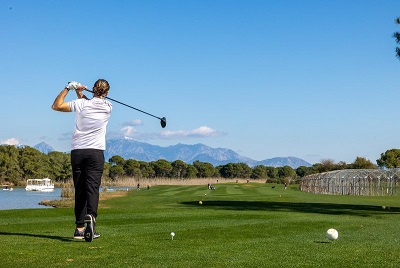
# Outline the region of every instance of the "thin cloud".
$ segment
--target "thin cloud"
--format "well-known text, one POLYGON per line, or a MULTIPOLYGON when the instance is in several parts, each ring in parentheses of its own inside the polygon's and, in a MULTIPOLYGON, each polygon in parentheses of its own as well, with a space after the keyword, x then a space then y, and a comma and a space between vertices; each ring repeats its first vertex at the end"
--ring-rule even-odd
POLYGON ((122 124, 125 128, 126 126, 133 127, 143 125, 143 124, 142 120, 138 119, 136 119, 126 122, 125 122, 122 124))
POLYGON ((213 137, 217 137, 225 135, 225 133, 221 132, 218 131, 206 126, 202 126, 193 130, 186 131, 182 130, 172 131, 167 130, 160 133, 160 137, 166 139, 187 138, 202 138, 213 137))
POLYGON ((121 131, 124 137, 129 137, 139 132, 132 126, 125 126, 121 128, 121 131))
POLYGON ((18 139, 14 138, 9 138, 11 139, 1 140, 0 139, 0 144, 13 145, 19 145, 20 143, 18 139))
POLYGON ((179 139, 200 138, 219 137, 227 134, 219 131, 218 131, 206 126, 202 126, 198 128, 191 130, 187 131, 183 130, 178 130, 174 131, 168 130, 161 131, 160 133, 144 133, 140 131, 136 126, 142 125, 142 120, 134 120, 129 122, 123 123, 123 126, 117 131, 107 131, 107 138, 132 138, 138 140, 146 140, 169 139, 179 139))
POLYGON ((64 132, 66 133, 62 133, 60 138, 57 139, 59 140, 71 140, 72 138, 72 132, 64 132))
POLYGON ((123 137, 130 137, 137 136, 139 133, 136 127, 139 126, 143 125, 143 124, 142 120, 138 119, 135 119, 130 121, 122 123, 122 127, 120 130, 121 134, 122 132, 123 137))

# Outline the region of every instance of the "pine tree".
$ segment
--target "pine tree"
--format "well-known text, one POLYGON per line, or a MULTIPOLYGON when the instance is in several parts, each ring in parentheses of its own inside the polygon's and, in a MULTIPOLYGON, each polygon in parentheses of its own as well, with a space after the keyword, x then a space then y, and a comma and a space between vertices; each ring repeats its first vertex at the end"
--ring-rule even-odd
MULTIPOLYGON (((400 44, 400 32, 395 32, 393 35, 393 36, 396 40, 397 43, 400 44)), ((400 47, 396 47, 396 55, 399 60, 400 60, 400 47)), ((400 27, 400 17, 398 17, 395 21, 400 27)))

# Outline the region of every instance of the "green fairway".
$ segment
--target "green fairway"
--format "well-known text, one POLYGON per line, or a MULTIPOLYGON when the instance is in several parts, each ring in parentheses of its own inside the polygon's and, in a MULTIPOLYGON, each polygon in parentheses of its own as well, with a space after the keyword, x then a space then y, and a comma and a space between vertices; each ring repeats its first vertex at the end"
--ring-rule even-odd
POLYGON ((300 192, 297 186, 290 186, 285 190, 282 185, 250 183, 246 184, 216 184, 216 190, 208 190, 206 183, 202 186, 155 186, 149 190, 131 191, 128 196, 104 201, 98 219, 98 231, 102 236, 91 243, 73 240, 74 219, 73 208, 16 210, 0 211, 0 267, 195 267, 400 267, 400 197, 374 197, 317 195, 300 192), (337 241, 329 241, 324 237, 328 228, 336 228, 340 234, 337 241), (170 235, 171 231, 175 233, 174 240, 170 235))

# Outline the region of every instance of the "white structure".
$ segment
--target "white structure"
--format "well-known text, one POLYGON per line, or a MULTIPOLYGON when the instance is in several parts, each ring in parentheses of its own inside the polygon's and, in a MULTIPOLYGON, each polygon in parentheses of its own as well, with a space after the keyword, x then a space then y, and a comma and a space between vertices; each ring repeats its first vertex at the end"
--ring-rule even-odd
POLYGON ((353 169, 339 170, 316 174, 309 175, 302 178, 300 186, 301 191, 319 194, 350 195, 377 196, 400 196, 400 171, 399 167, 394 169, 353 169))
POLYGON ((49 178, 46 178, 42 179, 28 179, 27 182, 26 191, 34 191, 49 192, 54 191, 54 185, 50 179, 49 178))

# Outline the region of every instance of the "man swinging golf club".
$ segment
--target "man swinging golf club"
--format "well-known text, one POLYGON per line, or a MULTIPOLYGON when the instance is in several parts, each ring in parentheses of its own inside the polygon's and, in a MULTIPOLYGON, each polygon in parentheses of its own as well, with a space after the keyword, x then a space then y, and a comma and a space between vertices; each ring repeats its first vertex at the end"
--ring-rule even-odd
POLYGON ((104 156, 106 128, 112 109, 112 104, 106 98, 109 91, 109 83, 103 79, 98 79, 93 86, 93 99, 88 99, 83 93, 86 87, 77 82, 70 82, 59 94, 54 101, 51 109, 63 112, 76 112, 75 128, 73 134, 71 146, 71 161, 75 191, 75 205, 74 210, 76 221, 76 227, 74 235, 74 239, 85 239, 86 242, 90 242, 95 238, 101 236, 95 231, 97 214, 99 199, 99 190, 105 161, 104 156), (78 98, 69 102, 64 102, 65 97, 71 89, 75 91, 78 98))

